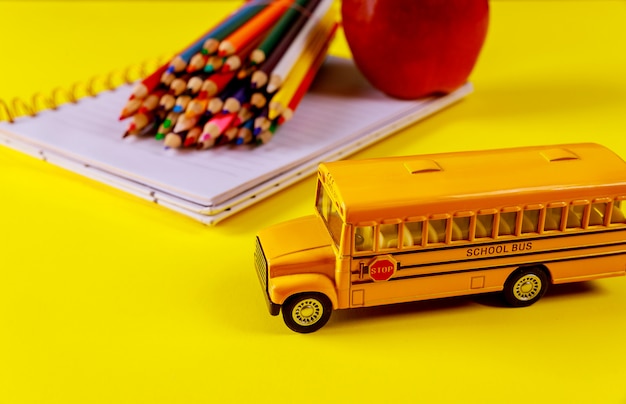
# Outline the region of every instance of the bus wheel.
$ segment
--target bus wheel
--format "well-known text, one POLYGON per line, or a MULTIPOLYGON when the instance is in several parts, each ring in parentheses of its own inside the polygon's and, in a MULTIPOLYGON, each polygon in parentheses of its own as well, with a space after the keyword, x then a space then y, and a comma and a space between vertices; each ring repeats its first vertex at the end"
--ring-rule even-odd
POLYGON ((543 269, 535 267, 523 268, 516 271, 508 278, 504 286, 504 297, 508 304, 515 307, 523 307, 531 305, 540 299, 546 291, 548 286, 548 277, 543 269))
POLYGON ((283 305, 282 310, 284 322, 291 330, 301 333, 310 333, 318 330, 326 324, 330 317, 332 310, 332 305, 329 299, 325 295, 317 293, 305 293, 290 297, 283 305))

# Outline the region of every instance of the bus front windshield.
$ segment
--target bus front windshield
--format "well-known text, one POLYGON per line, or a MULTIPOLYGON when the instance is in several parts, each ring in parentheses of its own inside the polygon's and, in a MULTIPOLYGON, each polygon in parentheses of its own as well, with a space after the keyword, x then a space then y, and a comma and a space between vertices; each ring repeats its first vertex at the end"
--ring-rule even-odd
POLYGON ((321 182, 318 182, 317 193, 316 208, 325 223, 334 242, 337 247, 339 246, 343 224, 334 202, 330 197, 321 182))

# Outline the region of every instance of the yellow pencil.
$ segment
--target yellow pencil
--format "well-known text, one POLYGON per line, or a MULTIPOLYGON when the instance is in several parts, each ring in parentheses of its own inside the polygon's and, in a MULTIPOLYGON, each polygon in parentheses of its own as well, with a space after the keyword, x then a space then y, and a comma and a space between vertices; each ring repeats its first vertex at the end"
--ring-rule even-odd
POLYGON ((269 106, 268 118, 272 120, 276 119, 286 107, 293 96, 296 92, 307 73, 319 58, 320 53, 324 51, 329 38, 334 34, 336 23, 334 10, 330 10, 323 19, 316 34, 303 50, 301 55, 291 69, 283 83, 273 96, 269 106))

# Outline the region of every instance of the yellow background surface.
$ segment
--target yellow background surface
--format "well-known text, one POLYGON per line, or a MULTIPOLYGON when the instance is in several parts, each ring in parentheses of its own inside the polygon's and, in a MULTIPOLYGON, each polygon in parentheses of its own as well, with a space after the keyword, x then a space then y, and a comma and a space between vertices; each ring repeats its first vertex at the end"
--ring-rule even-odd
MULTIPOLYGON (((311 177, 211 228, 161 207, 0 146, 0 403, 76 403, 369 402, 626 403, 626 277, 551 288, 541 302, 523 310, 504 307, 497 295, 449 299, 367 309, 335 312, 326 328, 309 336, 292 333, 280 319, 269 316, 252 264, 254 236, 258 228, 313 212, 314 181, 311 177)), ((626 159, 626 3, 622 1, 492 1, 488 39, 471 78, 476 90, 468 99, 357 154, 358 158, 593 140, 607 145, 626 159)), ((180 50, 240 3, 233 1, 66 1, 0 1, 0 98, 8 99, 71 84, 180 50)), ((332 47, 333 54, 350 55, 341 33, 332 47)))

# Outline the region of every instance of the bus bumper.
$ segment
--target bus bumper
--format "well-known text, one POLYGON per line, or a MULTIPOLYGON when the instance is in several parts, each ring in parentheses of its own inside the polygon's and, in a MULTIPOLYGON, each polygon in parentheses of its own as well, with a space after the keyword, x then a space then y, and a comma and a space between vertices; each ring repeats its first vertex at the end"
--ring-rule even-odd
POLYGON ((270 315, 275 316, 276 316, 280 313, 281 305, 271 302, 268 295, 266 293, 265 295, 267 304, 270 315))

